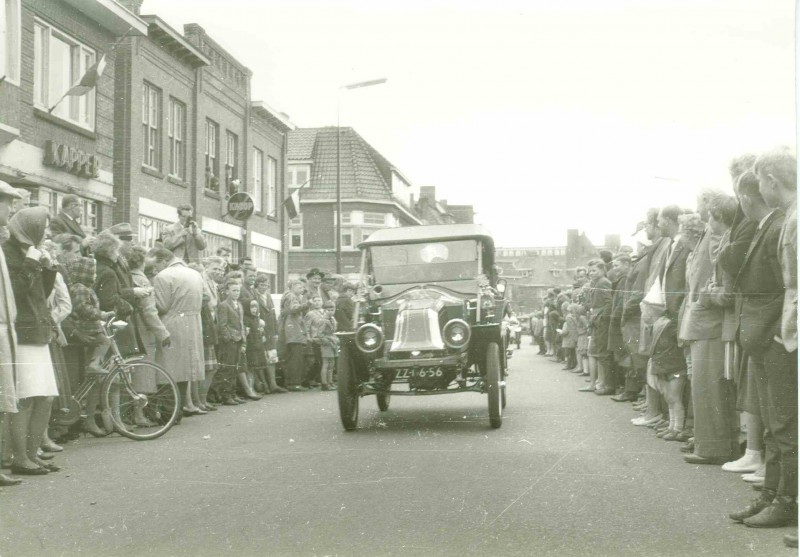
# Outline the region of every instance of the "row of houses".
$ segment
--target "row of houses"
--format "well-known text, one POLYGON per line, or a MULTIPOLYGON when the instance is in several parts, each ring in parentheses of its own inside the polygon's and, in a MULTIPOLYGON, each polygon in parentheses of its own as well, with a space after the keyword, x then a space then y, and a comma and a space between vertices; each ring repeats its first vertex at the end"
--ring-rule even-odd
POLYGON ((542 300, 548 289, 557 287, 568 288, 575 282, 577 268, 585 265, 591 259, 598 258, 600 250, 608 250, 615 254, 619 249, 622 242, 619 235, 606 235, 602 246, 595 246, 584 232, 574 229, 567 229, 566 245, 558 246, 517 247, 510 248, 502 247, 496 248, 496 261, 502 276, 507 282, 507 296, 516 312, 527 314, 542 307, 542 300))
POLYGON ((45 206, 55 215, 65 194, 77 194, 83 202, 82 227, 94 233, 119 222, 130 222, 143 245, 154 246, 163 228, 177 220, 177 205, 191 203, 207 242, 207 255, 224 246, 231 250, 234 258, 251 257, 258 269, 273 276, 273 291, 284 289, 286 279, 315 266, 332 271, 335 259, 335 221, 336 133, 341 133, 342 249, 345 274, 355 273, 356 245, 375 228, 438 222, 460 222, 473 219, 471 207, 450 207, 436 200, 433 189, 417 187, 351 128, 298 128, 287 115, 273 108, 251 90, 252 70, 233 56, 198 24, 185 24, 181 33, 156 15, 141 14, 142 0, 0 0, 0 179, 30 192, 30 204, 45 206), (82 96, 64 95, 98 61, 104 68, 94 87, 82 96), (247 192, 253 201, 253 216, 238 221, 227 204, 236 192, 247 192), (300 185, 301 213, 290 223, 281 202, 300 185))

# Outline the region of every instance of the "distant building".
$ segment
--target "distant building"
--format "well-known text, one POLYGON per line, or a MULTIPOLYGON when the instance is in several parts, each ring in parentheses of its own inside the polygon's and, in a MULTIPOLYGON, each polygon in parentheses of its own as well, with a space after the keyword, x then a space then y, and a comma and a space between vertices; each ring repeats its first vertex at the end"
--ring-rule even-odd
MULTIPOLYGON (((359 274, 360 256, 357 246, 377 229, 392 227, 463 222, 457 219, 472 215, 472 206, 459 206, 457 216, 451 212, 446 201, 436 200, 434 187, 418 187, 352 128, 341 127, 339 141, 339 167, 342 210, 341 242, 343 275, 353 277, 359 274)), ((337 127, 298 128, 290 132, 288 138, 288 169, 287 186, 290 193, 299 188, 300 214, 289 223, 289 277, 303 276, 313 266, 332 273, 336 268, 336 237, 337 127)))
POLYGON ((548 288, 559 287, 564 288, 573 285, 576 267, 583 266, 591 259, 598 257, 599 249, 608 249, 615 253, 619 247, 619 236, 607 234, 606 239, 611 245, 595 247, 585 234, 575 229, 568 229, 567 234, 567 246, 517 247, 511 248, 497 247, 496 252, 496 263, 502 270, 502 277, 508 281, 507 297, 511 300, 513 309, 524 314, 540 308, 542 299, 548 288))

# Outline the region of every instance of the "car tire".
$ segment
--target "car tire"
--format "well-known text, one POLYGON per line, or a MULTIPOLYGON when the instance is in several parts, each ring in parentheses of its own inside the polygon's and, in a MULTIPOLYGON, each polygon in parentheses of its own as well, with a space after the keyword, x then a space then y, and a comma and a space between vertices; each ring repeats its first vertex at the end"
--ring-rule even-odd
POLYGON ((338 361, 338 375, 337 386, 340 417, 343 426, 346 431, 351 431, 357 428, 359 409, 358 381, 356 375, 356 371, 351 357, 347 349, 342 349, 338 361))
POLYGON ((502 384, 502 375, 500 355, 500 348, 497 343, 489 343, 486 352, 486 369, 485 379, 487 387, 489 416, 491 427, 496 429, 502 427, 502 418, 504 391, 502 384))
POLYGON ((376 397, 379 410, 384 412, 389 409, 390 403, 391 395, 387 394, 377 394, 376 397))

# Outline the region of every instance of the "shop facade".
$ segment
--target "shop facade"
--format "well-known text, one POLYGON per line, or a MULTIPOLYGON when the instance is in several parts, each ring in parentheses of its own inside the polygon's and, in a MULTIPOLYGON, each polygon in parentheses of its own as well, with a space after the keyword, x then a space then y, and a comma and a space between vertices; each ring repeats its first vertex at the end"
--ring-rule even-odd
POLYGON ((116 44, 120 37, 143 35, 147 28, 145 22, 115 2, 100 1, 56 0, 44 2, 29 0, 5 0, 0 19, 4 32, 0 37, 0 76, 5 76, 0 83, 0 179, 30 193, 28 204, 46 206, 54 217, 61 208, 61 201, 66 194, 77 194, 83 206, 82 226, 89 233, 101 230, 112 224, 114 200, 114 96, 116 44), (105 61, 105 67, 94 88, 82 95, 66 95, 74 83, 97 63, 105 61))

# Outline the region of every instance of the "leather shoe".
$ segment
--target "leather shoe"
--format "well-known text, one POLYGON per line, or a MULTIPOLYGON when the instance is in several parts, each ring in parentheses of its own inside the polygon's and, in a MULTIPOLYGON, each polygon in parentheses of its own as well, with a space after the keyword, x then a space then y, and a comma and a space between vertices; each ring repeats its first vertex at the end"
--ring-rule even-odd
POLYGON ((45 468, 40 467, 30 468, 16 465, 12 465, 10 469, 12 474, 17 475, 46 475, 50 472, 45 468))
POLYGON ((623 393, 611 397, 611 400, 618 402, 630 402, 636 400, 636 396, 629 393, 623 392, 623 393))
POLYGON ((611 388, 603 388, 595 390, 595 394, 599 396, 606 396, 613 395, 616 393, 615 389, 611 388))
POLYGON ((686 443, 680 447, 680 451, 684 453, 690 454, 694 452, 694 450, 695 446, 693 442, 688 442, 686 443))
POLYGON ((797 523, 797 508, 795 498, 784 496, 776 496, 770 505, 757 514, 743 520, 744 524, 749 527, 760 528, 771 528, 780 527, 797 523))
POLYGON ((222 404, 226 406, 238 406, 238 403, 234 401, 235 400, 228 398, 230 399, 225 399, 222 404))
POLYGON ((673 431, 668 432, 667 434, 662 437, 662 440, 667 441, 679 441, 680 432, 678 432, 673 430, 673 431))
POLYGON ((595 392, 595 390, 593 387, 589 386, 584 386, 586 387, 579 388, 578 391, 581 392, 595 392))
POLYGON ((796 531, 793 533, 789 533, 784 535, 783 539, 784 543, 787 547, 798 548, 798 534, 796 531))
POLYGON ((0 486, 5 487, 17 485, 22 483, 22 480, 12 478, 4 474, 0 474, 0 486))
POLYGON ((775 496, 775 490, 764 490, 761 494, 750 502, 746 508, 728 515, 734 521, 740 523, 746 519, 754 516, 758 514, 763 510, 770 506, 775 496))
POLYGON ((686 463, 692 464, 696 464, 719 465, 723 464, 728 461, 730 457, 703 457, 696 454, 688 454, 683 457, 686 463))

